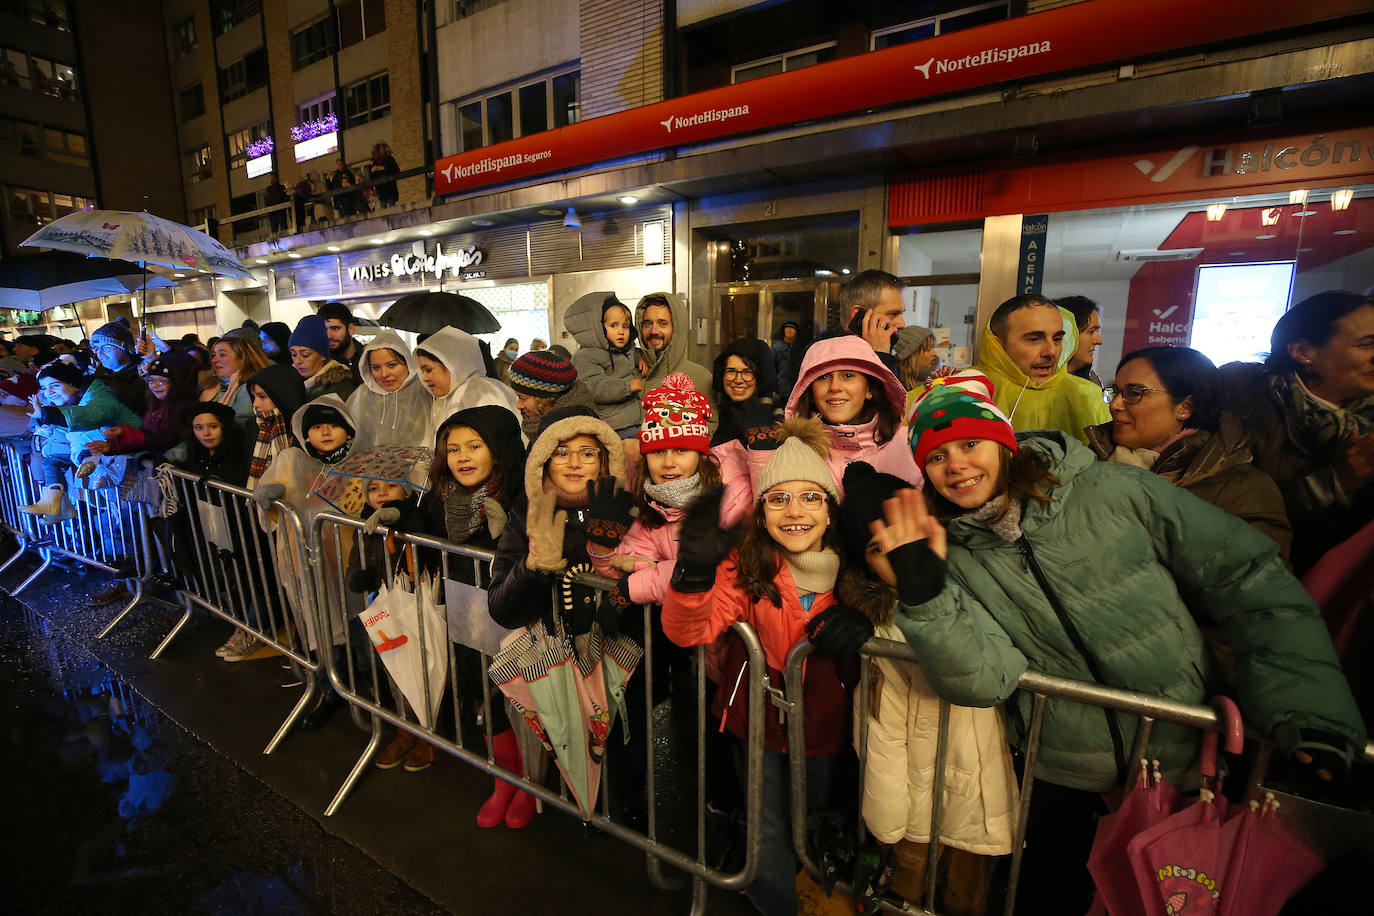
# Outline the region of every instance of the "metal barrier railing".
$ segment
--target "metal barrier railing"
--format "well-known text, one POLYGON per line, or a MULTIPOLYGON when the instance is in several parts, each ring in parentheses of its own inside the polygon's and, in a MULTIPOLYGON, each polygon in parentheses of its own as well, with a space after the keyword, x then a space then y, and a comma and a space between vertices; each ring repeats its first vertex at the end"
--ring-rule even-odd
MULTIPOLYGON (((651 882, 666 890, 681 886, 661 871, 665 866, 683 872, 691 879, 695 913, 704 907, 706 884, 737 891, 752 883, 758 867, 763 769, 763 722, 766 682, 763 648, 752 628, 742 622, 734 627, 749 656, 749 670, 761 674, 748 680, 749 733, 745 774, 745 862, 739 871, 728 873, 709 867, 706 858, 706 788, 699 774, 694 817, 696 849, 689 851, 672 847, 659 832, 659 807, 654 765, 653 643, 650 614, 643 613, 644 657, 628 688, 645 691, 644 755, 647 826, 643 832, 611 818, 611 790, 617 788, 609 759, 602 764, 599 810, 587 818, 565 789, 555 793, 539 781, 500 767, 489 752, 475 752, 464 744, 460 698, 457 694, 457 643, 448 638, 450 699, 453 703, 452 738, 433 727, 425 728, 407 704, 383 697, 376 652, 370 638, 357 639, 345 629, 342 654, 322 659, 331 685, 349 704, 372 717, 369 741, 326 811, 326 816, 335 813, 367 770, 380 747, 382 722, 409 732, 477 769, 533 794, 540 803, 570 814, 645 852, 651 882)), ((316 517, 310 534, 317 595, 337 594, 344 586, 343 571, 336 563, 348 553, 347 536, 364 537, 360 520, 327 512, 316 517)), ((436 557, 439 583, 465 570, 472 571, 472 582, 485 584, 493 554, 416 534, 392 533, 382 526, 373 537, 390 537, 406 551, 420 550, 436 557)), ((696 649, 695 720, 696 773, 704 775, 707 720, 704 648, 696 649)), ((504 701, 485 679, 491 657, 479 653, 483 677, 482 724, 490 743, 493 696, 504 701)), ((614 587, 614 581, 587 574, 576 577, 576 583, 600 590, 614 587)), ((428 672, 427 655, 433 651, 420 627, 421 670, 428 672)), ((320 626, 337 625, 324 610, 329 601, 320 602, 320 626)), ((389 590, 396 582, 396 570, 389 563, 383 579, 389 590)), ((419 611, 418 587, 414 599, 419 611)))
MULTIPOLYGON (((1011 868, 1006 891, 1005 916, 1013 916, 1039 749, 1041 728, 1048 699, 1056 698, 1136 715, 1141 720, 1130 760, 1146 757, 1152 726, 1158 720, 1210 731, 1225 731, 1226 721, 1214 708, 1097 684, 1051 676, 1028 670, 1019 678, 1018 689, 1033 696, 1031 718, 1024 742, 1024 762, 1017 821, 1012 836, 1011 868)), ((951 703, 940 701, 937 741, 923 904, 925 911, 934 913, 937 879, 951 703)), ((860 652, 861 671, 857 693, 859 740, 859 793, 862 798, 868 740, 868 668, 873 658, 880 657, 918 665, 914 650, 906 643, 872 637, 860 652)), ((803 667, 814 647, 804 638, 789 653, 785 670, 788 747, 805 747, 805 718, 803 710, 803 667)), ((821 877, 821 866, 814 859, 805 834, 806 815, 805 762, 803 755, 790 753, 792 822, 794 850, 812 876, 821 877)), ((1249 795, 1264 781, 1273 744, 1266 737, 1247 732, 1246 738, 1259 743, 1259 752, 1249 773, 1249 795)), ((1359 759, 1366 764, 1374 764, 1374 741, 1369 741, 1359 759)), ((887 912, 905 912, 887 901, 879 902, 887 912)), ((842 891, 853 892, 847 879, 834 882, 842 891)), ((866 829, 860 816, 857 826, 861 843, 866 829)), ((1134 774, 1123 788, 1129 791, 1134 774)))
POLYGON ((312 651, 309 637, 315 626, 315 608, 305 534, 295 508, 279 500, 273 503, 274 520, 256 507, 247 489, 166 466, 161 472, 173 478, 180 512, 167 521, 166 532, 180 576, 177 591, 184 613, 151 654, 152 660, 160 657, 186 625, 196 607, 229 623, 285 656, 301 673, 304 689, 301 697, 266 745, 263 754, 271 754, 322 695, 319 656, 329 652, 312 651))
MULTIPOLYGON (((94 489, 69 486, 66 494, 76 517, 57 521, 19 511, 19 507, 37 502, 44 490, 32 472, 29 439, 0 442, 0 521, 15 537, 19 548, 0 567, 1 574, 30 549, 39 555, 40 565, 9 593, 17 596, 35 582, 52 564, 54 557, 66 558, 130 581, 130 598, 98 635, 102 639, 137 605, 146 598, 144 584, 155 572, 148 526, 148 514, 146 505, 121 499, 117 486, 94 489)), ((128 473, 139 473, 131 467, 128 473)))

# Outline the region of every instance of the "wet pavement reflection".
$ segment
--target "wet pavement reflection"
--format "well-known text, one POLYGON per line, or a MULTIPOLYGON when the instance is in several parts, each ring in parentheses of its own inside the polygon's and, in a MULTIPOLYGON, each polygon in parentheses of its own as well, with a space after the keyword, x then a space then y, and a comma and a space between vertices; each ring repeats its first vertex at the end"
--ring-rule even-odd
POLYGON ((91 912, 106 914, 424 914, 445 912, 349 843, 328 833, 295 806, 178 726, 63 632, 19 602, 4 596, 0 601, 0 702, 5 713, 0 756, 8 763, 4 851, 4 912, 28 914, 91 912))

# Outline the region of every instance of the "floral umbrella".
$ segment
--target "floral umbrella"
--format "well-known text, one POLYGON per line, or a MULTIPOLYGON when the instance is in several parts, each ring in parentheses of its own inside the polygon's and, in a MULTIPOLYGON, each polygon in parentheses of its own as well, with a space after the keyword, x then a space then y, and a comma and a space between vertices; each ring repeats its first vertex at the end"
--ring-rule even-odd
POLYGON ((73 212, 46 225, 19 244, 23 246, 48 248, 156 264, 250 279, 252 273, 221 243, 196 229, 144 212, 136 212, 92 209, 73 212))

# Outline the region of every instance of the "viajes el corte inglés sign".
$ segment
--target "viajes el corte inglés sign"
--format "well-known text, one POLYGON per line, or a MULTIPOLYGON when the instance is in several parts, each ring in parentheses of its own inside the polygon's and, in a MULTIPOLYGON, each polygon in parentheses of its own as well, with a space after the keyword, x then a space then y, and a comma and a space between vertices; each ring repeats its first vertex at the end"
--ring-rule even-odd
POLYGON ((455 278, 471 275, 474 268, 481 264, 485 256, 485 251, 474 246, 445 253, 440 244, 433 255, 395 254, 388 259, 367 264, 355 265, 348 269, 348 278, 354 282, 379 280, 390 277, 406 277, 416 274, 433 274, 437 280, 447 271, 455 278))
POLYGON ((1317 5, 1281 0, 1219 0, 1201 5, 1193 0, 1088 0, 1075 4, 635 108, 440 159, 435 166, 435 193, 442 195, 592 164, 602 161, 759 130, 763 130, 1007 82, 1153 55, 1367 12, 1367 0, 1329 0, 1317 5))

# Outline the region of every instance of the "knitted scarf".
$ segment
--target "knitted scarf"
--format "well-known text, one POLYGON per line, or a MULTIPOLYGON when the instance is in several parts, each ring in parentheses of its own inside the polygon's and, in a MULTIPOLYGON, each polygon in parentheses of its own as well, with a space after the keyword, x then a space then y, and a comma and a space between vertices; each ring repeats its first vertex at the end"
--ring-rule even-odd
POLYGON ((280 411, 274 410, 265 418, 258 416, 258 434, 250 461, 247 488, 252 489, 267 470, 273 459, 279 454, 292 446, 292 438, 285 418, 280 411))
POLYGON ((1022 506, 1020 502, 1011 500, 1005 493, 992 499, 965 517, 984 522, 1002 539, 1009 543, 1017 541, 1023 534, 1020 524, 1022 513, 1022 506))
POLYGON ((456 544, 466 543, 482 524, 484 519, 484 502, 491 495, 487 481, 475 488, 469 489, 455 483, 449 484, 444 496, 444 508, 445 526, 448 540, 456 544))
POLYGON ((1374 395, 1356 402, 1348 407, 1338 407, 1319 398, 1310 391, 1294 373, 1271 374, 1269 381, 1276 401, 1282 406, 1295 441, 1302 441, 1310 450, 1322 452, 1356 435, 1363 435, 1374 431, 1374 395))
POLYGON ((692 476, 669 481, 662 484, 644 483, 644 493, 650 500, 665 508, 685 508, 691 500, 697 496, 701 489, 701 482, 699 473, 692 476))
POLYGON ((830 591, 834 588, 840 565, 840 557, 833 549, 825 548, 820 550, 795 553, 785 552, 783 558, 788 567, 799 594, 818 594, 830 591))

